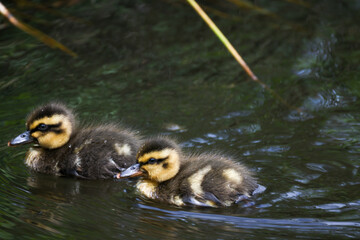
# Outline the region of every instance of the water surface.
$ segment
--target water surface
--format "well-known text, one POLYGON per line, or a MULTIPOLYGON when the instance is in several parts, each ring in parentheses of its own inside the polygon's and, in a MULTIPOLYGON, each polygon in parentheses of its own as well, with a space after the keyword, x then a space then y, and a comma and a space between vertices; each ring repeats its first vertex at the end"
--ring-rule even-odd
POLYGON ((304 111, 300 114, 284 105, 256 83, 252 82, 207 27, 190 7, 175 1, 96 1, 55 8, 62 16, 34 7, 8 6, 32 17, 26 21, 54 37, 80 55, 75 59, 59 51, 46 47, 30 36, 10 26, 0 31, 0 127, 0 239, 117 239, 121 238, 138 239, 180 238, 187 239, 288 239, 293 238, 332 239, 360 238, 359 146, 360 126, 359 44, 360 34, 358 26, 360 5, 359 1, 311 1, 311 6, 297 4, 292 1, 254 1, 261 7, 272 13, 240 8, 226 1, 204 1, 206 9, 259 77, 290 104, 304 111), (255 198, 253 207, 236 206, 218 209, 196 208, 180 208, 150 201, 139 196, 134 190, 134 181, 84 181, 38 174, 28 171, 23 162, 27 146, 8 148, 6 142, 23 131, 26 115, 34 106, 52 100, 62 100, 75 109, 82 122, 118 122, 136 129, 146 136, 162 133, 177 138, 186 151, 207 151, 215 149, 234 155, 256 173, 260 183, 267 187, 266 191, 255 198))

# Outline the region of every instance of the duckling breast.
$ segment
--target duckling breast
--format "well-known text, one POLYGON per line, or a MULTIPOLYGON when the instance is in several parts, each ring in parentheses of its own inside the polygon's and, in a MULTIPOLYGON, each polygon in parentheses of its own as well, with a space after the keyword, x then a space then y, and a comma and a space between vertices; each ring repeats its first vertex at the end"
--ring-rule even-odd
POLYGON ((57 155, 57 151, 49 151, 42 148, 36 147, 31 147, 28 151, 25 158, 25 165, 26 165, 31 169, 38 172, 48 174, 61 175, 60 172, 59 159, 58 161, 56 157, 57 155))
POLYGON ((32 169, 37 170, 38 170, 39 166, 39 165, 42 161, 41 160, 43 156, 43 150, 40 148, 35 148, 31 147, 28 151, 25 158, 25 164, 32 169))
POLYGON ((157 199, 158 197, 157 191, 158 189, 158 183, 155 182, 150 180, 142 180, 138 182, 136 187, 140 192, 142 194, 151 199, 157 199))

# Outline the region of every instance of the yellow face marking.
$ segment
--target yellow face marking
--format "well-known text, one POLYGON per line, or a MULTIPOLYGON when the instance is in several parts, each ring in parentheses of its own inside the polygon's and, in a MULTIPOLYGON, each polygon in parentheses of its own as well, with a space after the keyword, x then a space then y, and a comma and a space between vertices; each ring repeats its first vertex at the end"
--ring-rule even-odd
POLYGON ((175 151, 174 149, 166 148, 160 151, 155 151, 147 153, 139 157, 138 160, 139 163, 143 163, 147 162, 150 158, 161 159, 168 157, 171 154, 175 151))
POLYGON ((146 180, 142 180, 138 182, 136 186, 137 188, 140 192, 141 193, 147 197, 151 199, 156 199, 157 197, 157 191, 158 183, 154 182, 155 181, 146 180))
POLYGON ((118 155, 122 155, 127 156, 131 155, 131 147, 127 144, 123 144, 123 145, 119 143, 115 143, 114 146, 115 149, 118 155))
POLYGON ((210 165, 207 166, 199 170, 193 174, 188 178, 188 181, 192 190, 195 195, 196 196, 200 196, 204 193, 201 186, 204 176, 212 169, 210 165))
POLYGON ((67 143, 70 137, 70 136, 65 133, 60 133, 60 134, 52 132, 47 132, 37 138, 38 141, 40 146, 46 148, 50 149, 54 149, 62 146, 67 143))
POLYGON ((58 148, 62 146, 67 143, 70 138, 70 137, 72 130, 72 125, 70 121, 66 116, 58 114, 57 114, 50 117, 45 117, 37 120, 30 124, 29 129, 31 130, 35 129, 38 125, 42 123, 48 125, 56 125, 61 123, 60 127, 57 129, 62 131, 60 132, 62 133, 58 133, 50 131, 43 132, 39 131, 36 131, 31 134, 31 136, 37 139, 39 143, 40 146, 46 148, 51 149, 58 148))
POLYGON ((180 166, 179 154, 173 149, 163 149, 165 150, 151 152, 144 155, 139 158, 138 161, 140 163, 146 163, 150 158, 161 159, 168 158, 162 162, 158 164, 146 164, 141 167, 143 169, 147 171, 149 179, 150 179, 157 182, 162 182, 168 180, 172 178, 178 173, 180 166), (164 164, 166 164, 166 168, 163 167, 164 164))
POLYGON ((35 128, 40 124, 42 123, 48 125, 54 125, 64 121, 65 120, 69 121, 67 117, 64 115, 60 114, 56 114, 50 117, 46 117, 36 120, 30 124, 29 129, 29 130, 33 130, 35 128))
POLYGON ((37 138, 41 136, 42 134, 42 132, 38 131, 31 134, 31 136, 35 138, 37 138))
POLYGON ((223 171, 222 175, 229 181, 236 184, 241 184, 243 180, 243 178, 240 174, 239 172, 234 169, 230 168, 224 170, 223 171))

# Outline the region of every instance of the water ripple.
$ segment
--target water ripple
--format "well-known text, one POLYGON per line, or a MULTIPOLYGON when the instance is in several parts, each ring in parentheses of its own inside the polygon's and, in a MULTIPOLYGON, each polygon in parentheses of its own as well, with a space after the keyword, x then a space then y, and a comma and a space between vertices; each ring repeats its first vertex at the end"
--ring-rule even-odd
POLYGON ((214 222, 225 223, 230 224, 239 228, 250 229, 291 229, 292 231, 307 232, 326 232, 336 230, 344 230, 344 227, 354 227, 355 234, 360 235, 356 228, 360 227, 360 223, 356 222, 348 221, 327 221, 319 219, 313 218, 302 218, 280 219, 253 218, 212 214, 202 213, 183 211, 171 211, 157 208, 145 205, 139 205, 140 208, 153 211, 165 213, 168 219, 197 219, 202 220, 205 222, 213 221, 214 222))

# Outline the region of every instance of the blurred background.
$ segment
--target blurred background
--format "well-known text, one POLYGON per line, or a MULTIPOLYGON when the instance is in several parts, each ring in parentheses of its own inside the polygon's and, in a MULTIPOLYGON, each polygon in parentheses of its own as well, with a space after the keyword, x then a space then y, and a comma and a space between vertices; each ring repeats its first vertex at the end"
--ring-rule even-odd
POLYGON ((124 237, 135 239, 181 238, 186 239, 288 239, 293 238, 332 239, 360 238, 360 175, 360 122, 360 70, 360 0, 272 0, 206 0, 198 2, 233 44, 257 76, 290 105, 302 109, 302 114, 283 104, 268 91, 249 78, 213 33, 185 0, 137 0, 99 1, 63 0, 51 1, 20 0, 16 1, 1 1, 15 17, 57 40, 77 54, 77 59, 63 51, 51 48, 9 23, 4 16, 0 19, 0 239, 117 239, 124 237), (84 123, 117 122, 135 129, 145 136, 164 134, 176 138, 187 152, 217 150, 231 154, 254 171, 266 191, 255 198, 253 207, 236 206, 218 209, 196 208, 180 208, 150 201, 139 196, 134 190, 134 181, 87 181, 43 175, 30 172, 23 163, 27 147, 7 148, 7 142, 25 130, 25 117, 35 106, 52 100, 61 100, 76 110, 79 119, 84 123))

